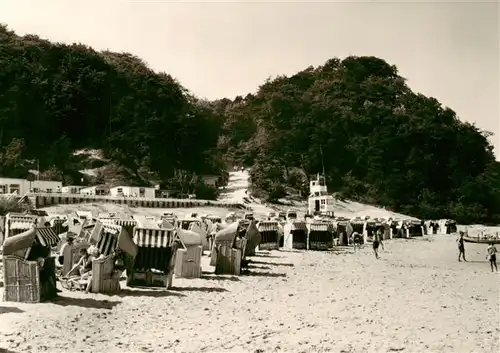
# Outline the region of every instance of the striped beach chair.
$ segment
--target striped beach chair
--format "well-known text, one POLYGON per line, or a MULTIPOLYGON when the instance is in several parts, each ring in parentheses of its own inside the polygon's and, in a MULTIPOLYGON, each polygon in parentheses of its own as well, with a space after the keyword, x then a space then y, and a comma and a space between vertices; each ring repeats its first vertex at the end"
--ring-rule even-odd
POLYGON ((105 222, 97 221, 90 235, 89 243, 96 246, 102 256, 98 259, 93 260, 92 267, 92 280, 91 291, 94 293, 100 293, 113 294, 119 292, 120 288, 119 282, 121 275, 127 266, 128 261, 131 265, 137 254, 137 248, 130 237, 127 231, 124 230, 122 226, 106 221, 105 222), (116 261, 122 256, 121 261, 125 264, 120 268, 116 268, 116 261))
POLYGON ((293 221, 285 223, 284 228, 284 242, 283 247, 287 249, 307 249, 308 236, 308 232, 307 225, 305 221, 293 221))
POLYGON ((19 234, 31 229, 36 222, 36 216, 32 215, 12 213, 6 214, 5 223, 5 233, 4 237, 7 238, 11 236, 19 234))
POLYGON ((279 248, 280 233, 280 229, 278 221, 260 221, 258 224, 258 229, 261 235, 261 240, 259 246, 259 250, 278 250, 279 248))
POLYGON ((333 246, 334 226, 332 222, 318 221, 314 221, 308 224, 308 243, 307 250, 327 250, 333 246))
POLYGON ((136 227, 134 230, 133 241, 138 248, 138 252, 132 269, 127 269, 127 285, 132 286, 138 285, 153 286, 162 286, 167 288, 171 288, 175 262, 175 256, 178 245, 178 239, 175 229, 151 228, 144 228, 136 227))

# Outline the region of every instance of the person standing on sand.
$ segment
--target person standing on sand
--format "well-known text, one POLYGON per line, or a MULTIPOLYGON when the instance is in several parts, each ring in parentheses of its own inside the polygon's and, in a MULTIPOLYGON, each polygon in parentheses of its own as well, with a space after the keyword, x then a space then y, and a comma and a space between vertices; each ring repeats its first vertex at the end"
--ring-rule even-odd
POLYGON ((377 234, 374 238, 373 243, 373 248, 375 256, 377 259, 379 258, 378 253, 378 249, 381 242, 379 241, 379 237, 377 234))
POLYGON ((489 259, 491 268, 491 271, 494 272, 493 269, 495 266, 495 269, 498 273, 498 270, 496 260, 496 256, 497 250, 493 242, 490 244, 487 249, 487 259, 489 259))
POLYGON ((384 235, 384 231, 381 229, 379 229, 376 234, 375 239, 377 239, 379 243, 380 247, 381 245, 382 250, 386 250, 384 248, 383 241, 384 235))
POLYGON ((61 246, 60 253, 57 259, 59 264, 61 267, 64 266, 64 254, 66 250, 66 248, 72 248, 73 243, 74 239, 71 235, 67 235, 66 242, 61 246))
POLYGON ((463 237, 464 233, 460 231, 460 235, 458 239, 457 240, 459 252, 458 260, 460 263, 461 259, 461 255, 466 263, 465 254, 464 240, 463 237))

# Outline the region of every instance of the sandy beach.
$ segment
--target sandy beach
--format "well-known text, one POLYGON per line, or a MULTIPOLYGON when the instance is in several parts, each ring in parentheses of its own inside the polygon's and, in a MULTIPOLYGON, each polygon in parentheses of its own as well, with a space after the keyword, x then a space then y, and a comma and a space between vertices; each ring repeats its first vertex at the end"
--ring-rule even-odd
POLYGON ((387 240, 381 259, 376 260, 368 246, 355 254, 345 248, 328 252, 283 251, 261 252, 251 259, 249 273, 238 276, 214 276, 205 256, 204 274, 201 279, 174 279, 174 290, 167 291, 149 288, 124 288, 119 296, 65 292, 54 303, 26 304, 1 302, 0 307, 0 347, 7 352, 275 352, 499 352, 499 293, 500 275, 491 272, 485 257, 485 245, 465 244, 469 262, 458 262, 454 236, 432 236, 417 240, 387 240))

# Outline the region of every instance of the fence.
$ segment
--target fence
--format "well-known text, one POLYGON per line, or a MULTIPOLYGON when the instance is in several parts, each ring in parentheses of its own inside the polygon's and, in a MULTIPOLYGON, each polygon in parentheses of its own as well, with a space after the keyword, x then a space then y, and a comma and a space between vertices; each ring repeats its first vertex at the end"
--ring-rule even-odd
POLYGON ((35 207, 38 208, 61 204, 97 203, 107 203, 125 205, 132 207, 157 208, 178 208, 205 207, 209 206, 213 207, 230 208, 245 208, 240 204, 231 204, 217 201, 188 199, 145 198, 91 195, 56 193, 31 193, 26 195, 29 199, 34 200, 35 207))

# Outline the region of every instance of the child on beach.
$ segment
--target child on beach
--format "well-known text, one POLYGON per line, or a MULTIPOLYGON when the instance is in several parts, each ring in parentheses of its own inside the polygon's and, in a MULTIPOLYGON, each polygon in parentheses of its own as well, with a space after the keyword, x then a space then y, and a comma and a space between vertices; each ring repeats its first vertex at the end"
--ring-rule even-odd
POLYGON ((498 272, 498 270, 496 260, 496 256, 497 250, 494 244, 495 243, 490 243, 490 244, 487 249, 487 259, 489 259, 491 268, 491 271, 494 272, 493 269, 494 267, 497 272, 498 272))

